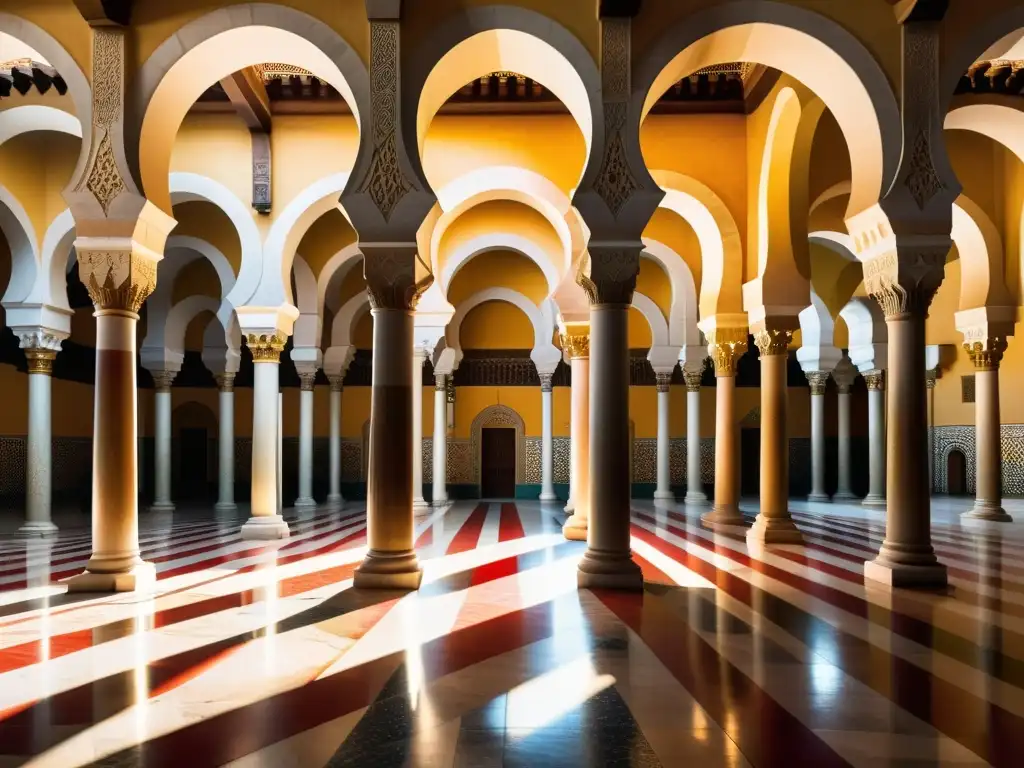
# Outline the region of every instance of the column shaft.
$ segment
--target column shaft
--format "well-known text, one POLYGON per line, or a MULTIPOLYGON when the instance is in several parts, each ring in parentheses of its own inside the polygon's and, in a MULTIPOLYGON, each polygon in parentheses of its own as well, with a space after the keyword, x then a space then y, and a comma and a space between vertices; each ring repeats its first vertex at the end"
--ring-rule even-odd
MULTIPOLYGON (((735 410, 735 396, 737 361, 747 350, 747 328, 737 327, 720 329, 716 328, 706 330, 709 344, 708 349, 713 362, 716 378, 716 417, 714 483, 714 504, 712 510, 702 517, 702 522, 710 527, 743 525, 745 521, 739 509, 738 428, 735 410)), ((717 319, 709 318, 713 322, 717 325, 717 319)))
POLYGON ((433 441, 432 492, 432 502, 434 506, 440 506, 448 503, 448 498, 446 485, 447 465, 447 399, 446 376, 442 374, 435 376, 433 441))
POLYGON ((541 471, 542 484, 540 495, 540 501, 554 501, 558 499, 554 491, 553 480, 553 401, 552 374, 541 374, 542 416, 541 471))
POLYGON ((280 470, 279 439, 280 407, 279 378, 279 356, 284 343, 280 337, 256 337, 249 335, 248 342, 253 354, 254 367, 251 504, 251 516, 241 530, 243 538, 256 539, 276 539, 289 537, 289 528, 280 514, 279 482, 280 470))
POLYGON ((1006 345, 1004 339, 991 339, 986 342, 966 345, 976 368, 975 382, 976 450, 976 499, 974 507, 965 517, 1007 523, 1013 519, 1002 507, 1001 434, 999 391, 999 363, 1006 345))
POLYGON ((788 333, 784 331, 767 339, 769 332, 765 330, 756 336, 761 354, 761 413, 760 476, 760 498, 759 513, 748 535, 751 540, 764 544, 783 543, 802 543, 802 536, 793 521, 788 508, 789 452, 787 429, 787 363, 788 333))
POLYGON ((630 546, 630 506, 631 502, 629 418, 629 382, 627 330, 628 304, 591 303, 591 328, 590 433, 593 437, 590 447, 590 520, 587 549, 578 567, 579 586, 642 590, 643 580, 639 566, 632 560, 630 546))
POLYGON ((316 503, 313 497, 313 434, 314 412, 314 388, 315 374, 303 374, 300 397, 299 474, 299 495, 294 503, 294 507, 315 507, 316 503))
POLYGON ((655 500, 674 501, 676 496, 671 491, 670 468, 670 384, 671 374, 656 373, 657 381, 657 407, 658 421, 656 449, 657 453, 656 478, 656 488, 654 496, 655 500))
POLYGON ((586 541, 590 514, 589 454, 590 434, 590 381, 589 336, 585 334, 563 339, 563 349, 569 343, 571 374, 571 442, 570 449, 571 471, 571 494, 572 514, 563 525, 563 532, 567 539, 586 541))
POLYGON ((412 472, 413 414, 413 312, 407 309, 374 308, 372 380, 368 482, 368 554, 355 573, 355 587, 418 589, 422 574, 413 548, 414 540, 412 472))
POLYGON ((838 422, 838 485, 834 500, 849 500, 855 498, 852 492, 851 474, 851 395, 848 388, 840 388, 837 398, 838 422))
POLYGON ((219 402, 219 488, 217 509, 226 512, 234 511, 236 507, 234 500, 234 471, 235 457, 234 434, 234 398, 233 381, 234 375, 230 373, 231 381, 227 381, 227 375, 218 378, 220 385, 218 398, 219 402))
POLYGON ((51 518, 52 473, 51 444, 51 375, 54 352, 47 350, 27 350, 29 369, 29 416, 26 465, 27 472, 26 521, 19 530, 24 534, 44 536, 56 533, 57 529, 51 518))
POLYGON ((810 501, 821 502, 831 501, 826 491, 826 451, 825 428, 825 397, 827 374, 815 372, 807 375, 810 383, 811 438, 812 487, 808 497, 810 501))
POLYGON ((429 506, 423 497, 423 452, 422 448, 423 440, 423 413, 422 370, 425 360, 422 350, 417 350, 413 353, 412 368, 412 389, 411 393, 412 411, 412 479, 413 507, 418 510, 424 510, 429 506))
POLYGON ((341 425, 342 391, 341 377, 331 376, 329 416, 330 423, 329 454, 329 493, 327 499, 327 505, 334 507, 341 507, 344 502, 341 492, 341 425))
POLYGON ((138 534, 137 450, 136 313, 117 309, 98 309, 95 314, 97 327, 96 370, 95 380, 92 500, 92 553, 84 573, 68 581, 69 591, 133 591, 151 583, 156 576, 152 565, 141 561, 138 534))
POLYGON ((928 438, 927 449, 929 480, 929 492, 934 494, 934 465, 935 461, 934 444, 934 391, 936 384, 936 369, 926 371, 927 403, 927 430, 928 438))
POLYGON ((686 462, 687 470, 687 490, 685 502, 691 505, 702 505, 706 503, 707 497, 703 489, 703 483, 701 463, 701 443, 700 386, 699 377, 695 383, 687 381, 687 436, 686 440, 687 458, 686 462))
POLYGON ((171 511, 175 508, 171 500, 171 458, 172 448, 171 433, 172 429, 171 420, 172 401, 169 380, 165 389, 159 382, 154 397, 155 433, 154 437, 155 459, 155 491, 152 509, 156 511, 171 511))
POLYGON ((868 388, 869 477, 869 491, 863 502, 867 506, 886 507, 886 455, 887 451, 884 376, 883 372, 872 372, 865 375, 868 388))

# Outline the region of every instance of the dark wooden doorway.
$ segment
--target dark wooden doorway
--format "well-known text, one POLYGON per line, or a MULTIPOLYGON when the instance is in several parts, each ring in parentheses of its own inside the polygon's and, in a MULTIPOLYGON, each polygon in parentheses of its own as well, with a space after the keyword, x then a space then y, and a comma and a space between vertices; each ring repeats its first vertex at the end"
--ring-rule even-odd
POLYGON ((740 491, 742 496, 751 497, 758 497, 760 493, 760 428, 743 428, 741 432, 740 459, 740 491))
POLYGON ((179 433, 180 463, 180 475, 177 496, 183 500, 205 500, 209 496, 210 486, 208 476, 208 431, 204 428, 182 428, 179 433))
POLYGON ((485 498, 512 498, 515 494, 516 466, 516 432, 514 428, 484 428, 482 432, 481 461, 481 495, 485 498))
POLYGON ((947 459, 947 490, 949 495, 958 496, 962 496, 967 495, 967 463, 965 454, 959 450, 955 449, 949 452, 947 459))

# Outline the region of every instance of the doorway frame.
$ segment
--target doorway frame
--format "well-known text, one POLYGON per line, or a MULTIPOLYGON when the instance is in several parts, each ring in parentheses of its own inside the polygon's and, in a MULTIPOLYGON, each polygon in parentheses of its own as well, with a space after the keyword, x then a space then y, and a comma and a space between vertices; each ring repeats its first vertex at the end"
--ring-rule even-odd
POLYGON ((490 405, 479 412, 471 424, 470 434, 472 455, 474 464, 473 475, 476 486, 482 491, 482 431, 485 427, 514 428, 516 441, 515 452, 516 461, 515 472, 515 484, 517 488, 525 483, 525 422, 517 412, 508 406, 500 405, 490 405))

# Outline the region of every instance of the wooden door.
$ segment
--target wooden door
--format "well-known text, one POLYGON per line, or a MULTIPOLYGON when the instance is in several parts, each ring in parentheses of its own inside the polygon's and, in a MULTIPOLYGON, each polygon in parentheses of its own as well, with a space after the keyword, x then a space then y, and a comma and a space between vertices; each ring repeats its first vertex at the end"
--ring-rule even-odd
POLYGON ((967 494, 967 466, 966 457, 962 451, 954 449, 949 454, 947 458, 947 491, 949 495, 956 496, 962 496, 967 494))
POLYGON ((208 431, 204 428, 182 428, 179 433, 179 445, 180 451, 178 497, 184 500, 205 500, 209 494, 208 465, 208 431))
POLYGON ((481 495, 485 498, 513 498, 515 494, 516 468, 516 433, 514 428, 484 428, 482 432, 481 461, 481 495))

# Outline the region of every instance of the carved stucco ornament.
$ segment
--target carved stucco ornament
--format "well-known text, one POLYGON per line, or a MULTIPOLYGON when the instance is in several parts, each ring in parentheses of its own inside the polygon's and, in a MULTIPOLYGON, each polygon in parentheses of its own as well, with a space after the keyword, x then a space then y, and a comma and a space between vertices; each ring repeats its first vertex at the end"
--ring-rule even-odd
POLYGON ((387 309, 413 311, 422 295, 433 284, 434 278, 430 273, 416 281, 416 265, 425 266, 416 254, 415 248, 405 248, 391 249, 374 247, 371 252, 368 248, 364 260, 364 274, 367 284, 367 290, 372 310, 387 309))
POLYGON ((963 347, 978 371, 990 371, 997 370, 1008 345, 1007 339, 1003 337, 989 337, 982 339, 976 339, 965 341, 963 347))
POLYGON ((929 306, 944 277, 944 265, 951 243, 949 237, 930 242, 901 246, 898 253, 891 251, 864 263, 865 287, 867 294, 877 301, 887 320, 913 314, 926 315, 929 306))
POLYGON ((639 268, 639 258, 642 247, 619 246, 611 247, 591 245, 587 258, 581 264, 576 281, 587 295, 591 305, 631 305, 639 268), (584 270, 589 261, 589 274, 584 270))
POLYGON ((91 251, 78 248, 79 275, 94 304, 101 310, 118 310, 138 314, 142 305, 155 288, 158 260, 147 254, 136 251, 91 251))
POLYGON ((748 331, 746 327, 731 328, 723 327, 705 332, 708 344, 708 348, 717 378, 736 376, 738 359, 748 350, 748 331))

